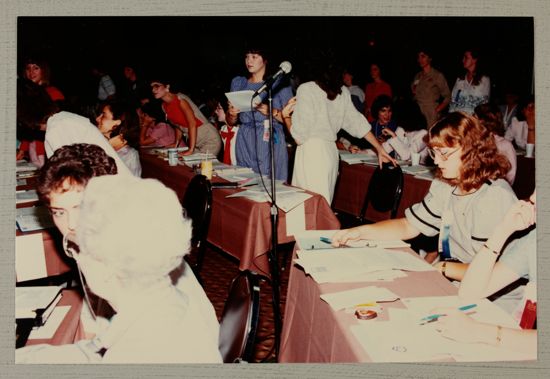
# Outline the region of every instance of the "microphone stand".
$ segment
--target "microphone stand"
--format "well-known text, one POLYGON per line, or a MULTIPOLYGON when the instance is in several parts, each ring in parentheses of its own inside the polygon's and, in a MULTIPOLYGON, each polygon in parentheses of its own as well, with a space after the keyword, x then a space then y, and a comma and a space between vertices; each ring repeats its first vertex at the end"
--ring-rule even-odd
POLYGON ((268 259, 270 264, 272 292, 272 300, 275 329, 275 337, 274 341, 275 351, 275 357, 278 362, 280 342, 282 327, 282 323, 280 307, 280 289, 279 270, 277 249, 278 243, 278 208, 276 204, 276 192, 275 169, 274 146, 274 136, 272 106, 272 90, 271 85, 268 88, 268 104, 269 126, 270 152, 270 163, 271 171, 270 175, 271 183, 271 199, 272 201, 270 209, 271 231, 271 249, 268 255, 268 259))

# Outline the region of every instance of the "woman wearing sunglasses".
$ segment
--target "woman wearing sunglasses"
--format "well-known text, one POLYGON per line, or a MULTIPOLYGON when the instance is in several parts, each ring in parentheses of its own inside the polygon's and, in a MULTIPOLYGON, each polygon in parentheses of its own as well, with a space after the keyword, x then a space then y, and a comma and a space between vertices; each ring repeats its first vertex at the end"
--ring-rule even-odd
POLYGON ((407 240, 422 234, 429 236, 439 235, 438 252, 429 253, 425 260, 432 262, 440 255, 442 260, 449 259, 456 259, 462 262, 469 263, 507 211, 517 200, 515 194, 504 177, 511 166, 506 157, 498 153, 494 140, 486 129, 475 118, 460 112, 454 112, 439 121, 429 130, 428 151, 437 166, 436 176, 424 200, 406 209, 404 218, 388 220, 339 231, 332 238, 333 245, 337 246, 345 244, 350 240, 369 239, 398 239, 407 240))

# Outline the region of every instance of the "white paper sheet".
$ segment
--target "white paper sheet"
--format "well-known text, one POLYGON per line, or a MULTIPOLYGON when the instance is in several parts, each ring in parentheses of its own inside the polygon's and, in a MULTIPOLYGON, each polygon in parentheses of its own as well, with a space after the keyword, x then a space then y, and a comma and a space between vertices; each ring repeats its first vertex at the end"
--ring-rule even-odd
POLYGON ((62 286, 32 286, 30 287, 15 287, 15 298, 16 318, 34 318, 36 315, 35 310, 40 309, 44 309, 50 305, 58 297, 57 302, 61 297, 62 286))
POLYGON ((44 325, 40 327, 34 327, 31 331, 29 335, 28 339, 47 339, 52 338, 55 333, 59 327, 66 315, 70 311, 71 306, 67 305, 68 306, 59 306, 55 308, 50 316, 44 325))
POLYGON ((286 213, 286 226, 287 236, 293 236, 302 232, 305 231, 306 224, 305 217, 305 203, 301 203, 286 213))
POLYGON ((395 293, 384 287, 370 286, 368 287, 359 288, 333 293, 320 295, 321 299, 328 303, 333 309, 337 311, 344 308, 353 307, 360 304, 379 302, 389 302, 397 300, 399 298, 395 293))
POLYGON ((42 234, 40 232, 35 234, 25 235, 16 237, 16 272, 17 282, 36 279, 46 277, 47 275, 45 254, 44 250, 42 234))
MULTIPOLYGON (((233 106, 240 110, 242 112, 248 112, 252 110, 251 106, 251 102, 254 91, 250 90, 244 90, 240 91, 237 91, 224 93, 233 106)), ((258 105, 261 101, 260 97, 256 97, 253 102, 253 106, 258 105)))

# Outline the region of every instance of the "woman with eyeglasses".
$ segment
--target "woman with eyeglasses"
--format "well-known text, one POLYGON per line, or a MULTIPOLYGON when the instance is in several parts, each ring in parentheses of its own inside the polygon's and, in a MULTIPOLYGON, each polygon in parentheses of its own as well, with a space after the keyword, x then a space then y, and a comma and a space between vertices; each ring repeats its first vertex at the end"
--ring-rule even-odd
MULTIPOLYGON (((409 240, 421 234, 428 236, 439 236, 438 252, 442 259, 456 259, 462 262, 469 263, 509 208, 518 200, 505 178, 510 166, 506 157, 500 154, 490 133, 475 118, 460 112, 454 112, 438 121, 429 131, 428 150, 437 166, 436 177, 423 201, 409 207, 405 212, 405 217, 338 231, 332 238, 333 246, 345 245, 349 240, 370 239, 394 239, 409 240)), ((431 262, 437 258, 437 252, 427 255, 426 261, 431 262)))

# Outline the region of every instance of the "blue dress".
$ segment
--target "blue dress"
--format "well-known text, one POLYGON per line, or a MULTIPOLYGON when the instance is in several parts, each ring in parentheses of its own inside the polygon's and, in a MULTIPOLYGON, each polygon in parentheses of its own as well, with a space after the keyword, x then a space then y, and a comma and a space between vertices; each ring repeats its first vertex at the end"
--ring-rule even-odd
MULTIPOLYGON (((270 166, 271 158, 269 141, 264 141, 264 121, 268 118, 258 111, 253 112, 243 112, 239 113, 239 121, 240 127, 237 135, 235 151, 236 151, 237 165, 252 168, 253 171, 268 176, 271 174, 270 166)), ((274 136, 274 143, 275 178, 279 180, 287 181, 288 171, 288 154, 283 125, 273 118, 274 136)), ((289 99, 293 96, 292 91, 290 86, 280 88, 278 80, 273 87, 272 96, 272 103, 273 109, 282 109, 289 99)), ((230 91, 250 90, 255 91, 261 87, 262 83, 250 83, 247 78, 239 76, 232 79, 230 91)), ((264 92, 260 95, 262 100, 267 100, 267 92, 264 92)))

